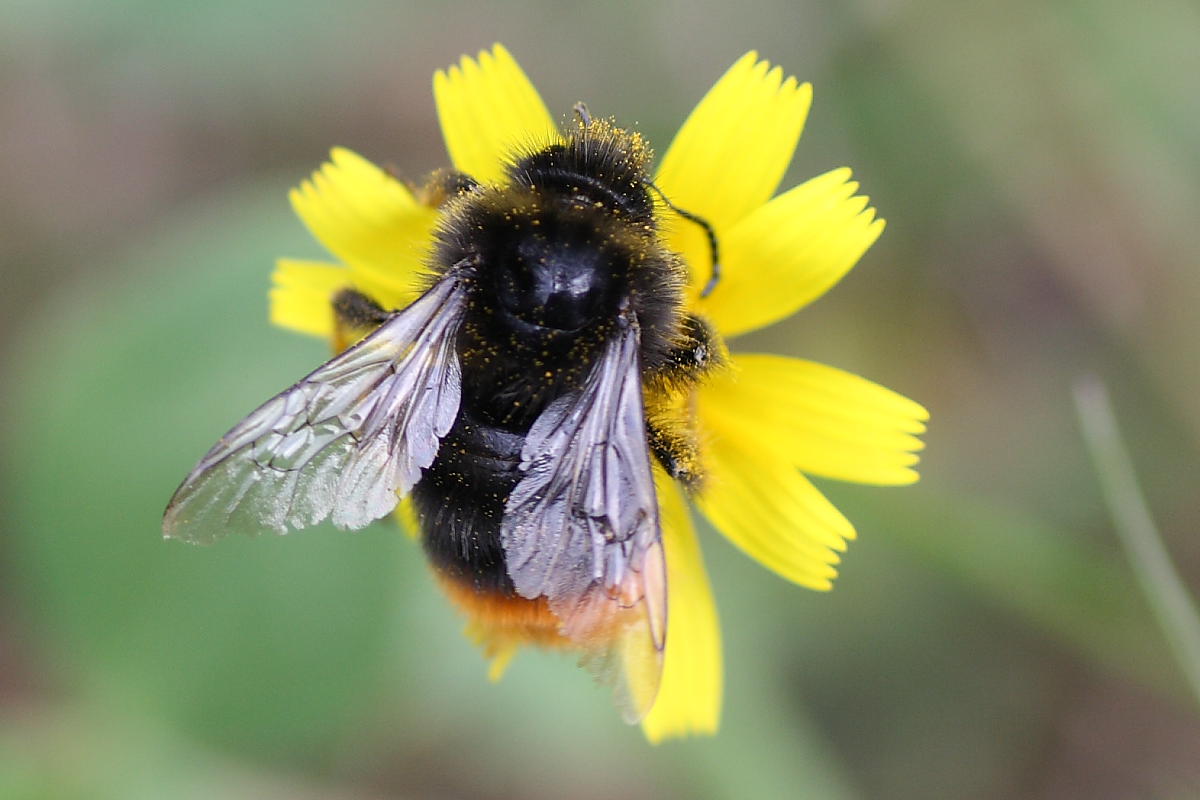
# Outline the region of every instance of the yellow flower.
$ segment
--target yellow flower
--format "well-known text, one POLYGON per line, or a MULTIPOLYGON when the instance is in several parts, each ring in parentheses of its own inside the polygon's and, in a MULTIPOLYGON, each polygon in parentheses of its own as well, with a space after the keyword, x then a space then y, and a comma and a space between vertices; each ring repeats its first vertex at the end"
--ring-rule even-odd
MULTIPOLYGON (((726 339, 766 326, 798 311, 839 281, 884 229, 846 169, 834 170, 775 196, 800 136, 811 101, 811 89, 749 53, 732 66, 696 107, 664 154, 654 182, 671 203, 709 221, 719 238, 723 276, 714 293, 702 299, 699 291, 709 277, 710 255, 702 229, 689 223, 671 225, 663 236, 690 268, 689 309, 708 318, 726 339)), ((815 590, 829 590, 845 541, 855 537, 854 528, 804 475, 889 486, 912 483, 927 412, 918 404, 860 377, 824 365, 787 357, 733 352, 730 365, 687 397, 703 447, 706 483, 693 500, 715 528, 747 554, 786 579, 815 590)), ((429 252, 437 212, 419 201, 406 186, 354 153, 335 148, 331 160, 290 196, 297 214, 341 264, 280 260, 271 293, 271 320, 283 326, 324 337, 334 334, 330 295, 350 284, 392 309, 406 306, 415 296, 416 278, 429 252)), ((717 730, 722 692, 722 656, 715 604, 682 491, 659 470, 658 490, 669 579, 669 629, 660 691, 642 726, 649 740, 717 730)), ((534 88, 508 52, 499 45, 434 76, 434 94, 452 165, 484 183, 502 179, 504 165, 514 152, 559 138, 558 128, 534 88)))

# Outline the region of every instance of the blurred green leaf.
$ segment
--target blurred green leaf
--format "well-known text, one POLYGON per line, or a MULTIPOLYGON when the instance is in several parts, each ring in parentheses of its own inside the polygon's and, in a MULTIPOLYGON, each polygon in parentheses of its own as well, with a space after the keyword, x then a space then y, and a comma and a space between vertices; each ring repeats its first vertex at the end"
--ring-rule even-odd
POLYGON ((961 590, 1019 618, 1075 649, 1080 655, 1137 682, 1174 696, 1183 688, 1169 665, 1169 655, 1130 573, 1113 552, 1101 550, 1074 532, 1061 530, 1014 510, 922 484, 902 493, 887 493, 881 496, 855 494, 855 517, 862 525, 886 532, 887 539, 958 585, 961 590))
POLYGON ((230 424, 327 355, 325 345, 267 329, 264 286, 275 254, 299 249, 304 232, 289 216, 279 180, 269 190, 224 196, 128 259, 118 278, 102 285, 87 281, 59 297, 25 341, 23 364, 14 371, 14 427, 7 459, 16 497, 10 543, 21 588, 47 635, 46 646, 63 678, 155 712, 223 745, 309 758, 321 755, 314 747, 351 722, 377 690, 390 621, 403 595, 400 551, 412 549, 390 523, 351 536, 323 529, 283 539, 233 540, 205 549, 162 540, 159 528, 163 505, 193 462, 230 424))

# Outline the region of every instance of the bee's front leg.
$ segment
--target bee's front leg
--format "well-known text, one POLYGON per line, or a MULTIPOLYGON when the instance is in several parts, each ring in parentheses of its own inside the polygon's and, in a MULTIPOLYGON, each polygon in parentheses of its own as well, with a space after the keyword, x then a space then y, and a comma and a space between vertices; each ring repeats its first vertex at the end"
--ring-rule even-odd
POLYGON ((706 319, 691 313, 684 318, 679 335, 667 355, 665 361, 651 372, 650 380, 659 382, 669 391, 677 391, 699 382, 708 373, 726 364, 726 353, 719 337, 706 319))
POLYGON ((450 199, 474 190, 480 184, 475 179, 465 173, 449 169, 441 169, 432 173, 421 187, 417 188, 415 193, 419 201, 432 208, 439 209, 447 203, 450 199))
POLYGON ((332 297, 332 306, 334 317, 334 346, 336 351, 340 352, 385 322, 391 314, 374 300, 361 292, 351 288, 345 288, 332 297))
POLYGON ((689 491, 695 491, 702 485, 703 479, 699 449, 694 436, 686 424, 664 417, 655 417, 647 420, 647 440, 650 450, 654 457, 672 478, 678 481, 689 491))
POLYGON ((664 362, 648 375, 651 403, 647 417, 647 439, 652 454, 670 475, 690 491, 700 489, 704 476, 701 457, 692 421, 687 410, 673 407, 681 393, 686 394, 709 373, 725 364, 726 354, 719 338, 705 318, 689 314, 684 320, 678 337, 664 362))

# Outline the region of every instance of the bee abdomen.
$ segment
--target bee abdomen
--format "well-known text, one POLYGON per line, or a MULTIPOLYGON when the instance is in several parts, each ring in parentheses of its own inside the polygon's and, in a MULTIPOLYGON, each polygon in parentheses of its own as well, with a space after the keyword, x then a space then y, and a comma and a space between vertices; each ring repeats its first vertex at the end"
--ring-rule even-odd
POLYGON ((508 573, 500 536, 500 524, 507 498, 520 479, 519 462, 524 436, 498 428, 477 424, 462 414, 443 441, 437 457, 414 488, 413 493, 424 547, 433 567, 444 576, 478 591, 514 595, 514 589, 508 573))

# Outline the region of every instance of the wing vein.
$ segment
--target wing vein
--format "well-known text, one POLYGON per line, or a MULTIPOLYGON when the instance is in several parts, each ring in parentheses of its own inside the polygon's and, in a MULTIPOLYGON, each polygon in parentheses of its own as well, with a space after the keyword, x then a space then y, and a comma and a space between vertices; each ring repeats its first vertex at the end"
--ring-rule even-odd
POLYGON ((196 542, 209 542, 232 531, 254 534, 267 530, 283 533, 331 518, 339 528, 360 528, 389 513, 435 458, 440 441, 456 418, 461 394, 461 372, 455 342, 466 307, 466 286, 460 274, 445 275, 409 307, 393 314, 379 328, 252 412, 214 445, 176 491, 164 514, 164 534, 196 542))

